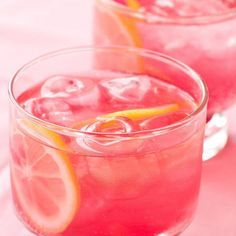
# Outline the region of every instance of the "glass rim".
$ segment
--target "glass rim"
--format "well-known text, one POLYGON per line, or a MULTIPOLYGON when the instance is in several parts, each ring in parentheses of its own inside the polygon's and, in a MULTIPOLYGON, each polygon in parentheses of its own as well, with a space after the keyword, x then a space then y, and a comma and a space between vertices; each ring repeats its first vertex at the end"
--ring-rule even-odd
POLYGON ((59 132, 67 136, 73 136, 77 137, 81 135, 97 136, 102 137, 111 138, 117 137, 130 138, 140 136, 151 136, 165 133, 174 130, 187 124, 193 120, 206 106, 208 101, 208 91, 207 86, 204 80, 192 69, 188 66, 181 62, 175 59, 164 54, 145 49, 133 47, 125 46, 84 46, 79 47, 74 47, 61 49, 49 52, 33 59, 19 68, 9 82, 8 89, 8 96, 10 101, 18 111, 25 116, 30 120, 35 123, 55 132, 59 132), (75 53, 83 52, 104 51, 110 51, 112 50, 125 50, 131 52, 142 54, 163 62, 163 63, 173 65, 178 69, 187 74, 189 78, 193 79, 198 85, 202 93, 202 97, 196 108, 190 115, 183 119, 172 124, 157 128, 146 130, 136 131, 128 133, 115 133, 103 132, 105 133, 97 132, 83 131, 78 129, 55 124, 51 122, 41 119, 28 112, 18 103, 13 91, 15 82, 20 74, 24 71, 36 64, 51 58, 60 56, 61 55, 67 55, 75 53))
POLYGON ((222 11, 218 13, 199 16, 183 16, 173 17, 157 15, 150 13, 143 12, 132 9, 124 5, 117 3, 113 0, 97 0, 95 1, 101 2, 109 7, 129 16, 142 20, 144 20, 148 19, 148 22, 153 23, 162 21, 160 22, 163 24, 177 24, 181 25, 188 24, 186 25, 203 24, 208 24, 218 22, 236 16, 236 7, 232 8, 228 10, 222 11))

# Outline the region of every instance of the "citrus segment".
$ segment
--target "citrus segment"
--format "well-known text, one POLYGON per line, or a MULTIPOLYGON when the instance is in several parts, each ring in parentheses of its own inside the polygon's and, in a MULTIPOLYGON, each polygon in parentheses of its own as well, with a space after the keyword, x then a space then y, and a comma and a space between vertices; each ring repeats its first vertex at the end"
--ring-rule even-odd
POLYGON ((136 109, 124 110, 116 112, 101 116, 101 117, 106 118, 115 117, 120 116, 129 118, 133 120, 145 119, 157 116, 165 115, 174 111, 178 110, 179 106, 176 104, 171 104, 169 105, 152 108, 138 109, 136 109))
POLYGON ((66 148, 66 145, 61 136, 55 132, 36 123, 34 123, 26 119, 19 119, 18 122, 19 129, 24 133, 29 134, 29 135, 50 146, 54 147, 58 149, 62 149, 62 150, 66 148))
MULTIPOLYGON (((31 226, 38 232, 44 234, 53 234, 63 232, 69 225, 73 219, 77 211, 80 204, 80 198, 78 182, 72 166, 68 157, 65 153, 48 147, 38 142, 27 136, 18 130, 13 135, 12 142, 13 156, 13 160, 11 164, 12 183, 17 204, 31 226)), ((50 143, 62 144, 62 140, 59 139, 59 136, 54 136, 44 128, 38 127, 38 131, 41 130, 45 138, 50 143)), ((29 131, 32 127, 28 127, 29 131)))
POLYGON ((109 41, 114 44, 123 45, 127 45, 141 47, 141 43, 140 36, 136 27, 134 19, 128 16, 122 15, 120 14, 122 13, 117 12, 112 9, 107 9, 110 7, 107 7, 101 3, 100 3, 96 5, 96 20, 99 24, 99 28, 97 32, 95 32, 99 35, 103 35, 106 36, 109 41))
MULTIPOLYGON (((95 27, 95 42, 99 44, 111 45, 122 45, 138 47, 142 48, 141 36, 140 38, 139 32, 136 26, 137 21, 130 16, 121 13, 112 9, 109 9, 109 6, 106 6, 101 3, 97 3, 96 12, 96 23, 99 27, 95 27)), ((107 69, 110 64, 112 66, 109 69, 133 72, 138 73, 144 73, 144 62, 142 57, 132 53, 127 53, 126 57, 118 53, 111 56, 106 60, 102 60, 103 64, 107 69), (110 59, 113 58, 113 60, 110 59), (119 63, 116 62, 119 61, 119 63)))

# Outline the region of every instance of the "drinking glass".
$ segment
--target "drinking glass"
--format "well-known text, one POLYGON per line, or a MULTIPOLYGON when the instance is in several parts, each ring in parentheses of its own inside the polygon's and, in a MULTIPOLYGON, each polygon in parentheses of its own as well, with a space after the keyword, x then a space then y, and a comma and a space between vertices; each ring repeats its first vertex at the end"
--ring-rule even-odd
MULTIPOLYGON (((203 15, 196 14, 194 8, 191 10, 193 15, 183 16, 178 16, 173 14, 178 8, 167 11, 163 14, 154 9, 155 13, 141 9, 138 5, 155 1, 149 0, 96 0, 95 7, 95 43, 99 45, 126 45, 139 47, 148 49, 163 53, 175 58, 183 62, 195 70, 206 81, 209 91, 209 100, 207 116, 208 120, 205 136, 204 151, 204 161, 214 156, 225 146, 228 137, 227 130, 227 118, 221 113, 236 101, 236 69, 235 65, 236 53, 236 34, 234 29, 236 28, 236 1, 194 1, 192 5, 198 10, 201 9, 203 15), (118 2, 126 2, 126 4, 119 4, 118 2)), ((159 4, 167 7, 179 1, 159 1, 159 4)), ((186 2, 186 7, 181 6, 183 11, 188 11, 186 2)))
MULTIPOLYGON (((203 142, 206 117, 207 92, 205 84, 195 72, 185 65, 171 58, 155 52, 128 47, 95 47, 91 48, 73 48, 50 53, 33 60, 21 68, 10 82, 9 93, 11 104, 10 127, 10 142, 11 156, 10 160, 12 193, 17 216, 28 229, 38 235, 50 236, 95 235, 101 236, 108 235, 176 235, 183 231, 191 222, 196 207, 200 183, 203 142), (158 128, 127 133, 105 132, 86 131, 76 128, 52 123, 29 113, 22 105, 23 94, 29 98, 36 94, 36 88, 53 75, 72 77, 94 72, 93 76, 95 85, 99 82, 100 71, 106 71, 114 73, 128 73, 134 76, 149 75, 184 91, 194 100, 196 105, 192 114, 172 124, 158 128)), ((102 100, 97 100, 97 91, 89 87, 84 89, 89 96, 88 102, 103 109, 106 105, 102 100)), ((63 119, 64 111, 55 103, 50 105, 50 110, 59 109, 54 115, 63 119)), ((58 91, 58 85, 53 83, 50 91, 58 91)), ((87 115, 82 113, 80 119, 87 115)), ((92 85, 89 80, 87 86, 92 85)), ((101 90, 100 95, 105 95, 101 90)), ((46 99, 52 99, 49 95, 46 99)))

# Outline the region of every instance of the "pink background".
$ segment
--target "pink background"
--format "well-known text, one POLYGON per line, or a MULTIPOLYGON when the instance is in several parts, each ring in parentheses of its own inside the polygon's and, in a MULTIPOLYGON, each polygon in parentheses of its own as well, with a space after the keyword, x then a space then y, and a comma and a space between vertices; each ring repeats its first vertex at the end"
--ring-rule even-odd
MULTIPOLYGON (((0 236, 30 236, 31 234, 27 232, 14 215, 11 203, 9 179, 8 158, 9 160, 8 143, 8 112, 7 83, 17 69, 25 63, 35 57, 49 51, 67 47, 91 44, 92 10, 92 0, 42 0, 38 1, 26 0, 0 0, 0 110, 1 108, 0 117, 0 236)), ((193 224, 181 235, 186 236, 236 236, 236 129, 233 123, 236 117, 236 107, 227 113, 230 119, 230 139, 225 150, 212 160, 204 163, 202 183, 199 205, 193 224)))

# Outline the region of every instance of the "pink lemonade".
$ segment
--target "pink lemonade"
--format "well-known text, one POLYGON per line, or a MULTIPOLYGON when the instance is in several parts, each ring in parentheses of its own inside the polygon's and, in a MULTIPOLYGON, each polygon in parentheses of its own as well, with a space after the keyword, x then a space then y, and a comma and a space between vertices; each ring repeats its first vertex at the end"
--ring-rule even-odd
POLYGON ((231 105, 236 100, 236 68, 235 64, 236 56, 236 34, 234 29, 236 28, 236 1, 232 0, 160 0, 97 0, 95 11, 95 42, 100 45, 127 45, 140 47, 164 53, 173 57, 185 63, 199 73, 206 82, 209 89, 209 96, 208 115, 209 119, 214 113, 220 112, 231 105))
MULTIPOLYGON (((12 156, 11 163, 11 174, 13 198, 17 213, 28 229, 38 235, 49 236, 132 236, 177 235, 191 222, 196 205, 199 189, 201 170, 201 160, 206 111, 204 103, 199 103, 196 86, 193 97, 189 92, 159 78, 137 73, 129 73, 107 70, 91 70, 78 73, 56 73, 44 78, 23 90, 12 87, 20 110, 12 112, 10 144, 12 156), (199 106, 204 107, 201 112, 196 112, 199 106)), ((22 78, 29 78, 23 69, 22 78)), ((41 66, 36 63, 32 67, 41 66)), ((39 75, 35 75, 30 82, 39 75)))

